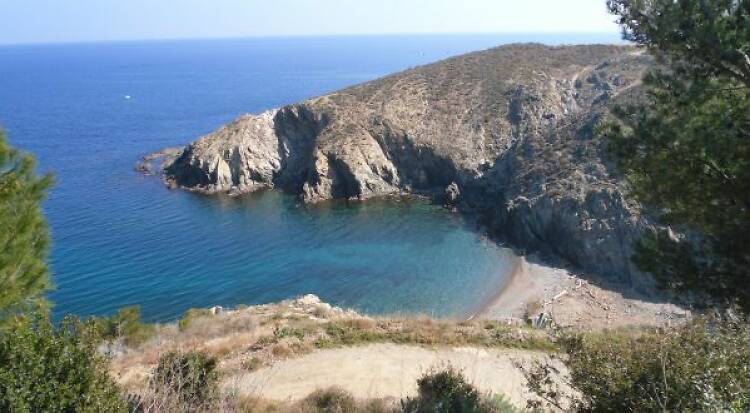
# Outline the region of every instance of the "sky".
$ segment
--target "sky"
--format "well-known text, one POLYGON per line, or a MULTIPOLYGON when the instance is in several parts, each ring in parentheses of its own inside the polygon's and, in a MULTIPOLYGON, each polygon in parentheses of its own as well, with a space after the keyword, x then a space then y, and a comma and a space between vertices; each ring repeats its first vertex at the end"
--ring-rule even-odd
POLYGON ((605 0, 0 0, 0 44, 115 41, 129 40, 243 37, 266 36, 299 36, 369 34, 470 33, 618 33, 618 28, 606 11, 605 0))

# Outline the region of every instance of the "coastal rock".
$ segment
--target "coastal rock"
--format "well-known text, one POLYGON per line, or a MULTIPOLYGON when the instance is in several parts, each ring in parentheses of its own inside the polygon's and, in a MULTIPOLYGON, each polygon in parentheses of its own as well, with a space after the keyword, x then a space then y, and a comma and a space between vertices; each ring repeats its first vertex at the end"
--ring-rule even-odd
POLYGON ((135 169, 136 171, 146 175, 156 175, 160 171, 173 162, 182 152, 182 148, 166 148, 150 154, 140 159, 136 164, 135 169))
POLYGON ((460 190, 458 186, 455 182, 453 182, 447 186, 444 191, 444 201, 446 205, 455 205, 458 201, 460 197, 460 190))
POLYGON ((654 64, 652 58, 633 47, 600 45, 552 47, 522 43, 469 54, 404 72, 258 115, 246 115, 189 145, 164 170, 171 184, 202 192, 244 193, 274 187, 299 195, 307 203, 331 199, 360 199, 404 193, 428 194, 448 204, 457 204, 459 211, 478 215, 498 237, 517 247, 559 256, 578 268, 632 283, 640 276, 630 264, 632 241, 651 228, 638 206, 625 197, 617 175, 607 161, 605 145, 593 135, 594 125, 615 103, 638 98, 642 73, 654 64))

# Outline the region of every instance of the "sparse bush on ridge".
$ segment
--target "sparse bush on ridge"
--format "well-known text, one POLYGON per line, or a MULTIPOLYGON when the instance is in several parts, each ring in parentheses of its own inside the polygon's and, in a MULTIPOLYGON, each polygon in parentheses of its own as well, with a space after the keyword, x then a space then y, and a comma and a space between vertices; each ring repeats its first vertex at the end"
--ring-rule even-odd
POLYGON ((466 382, 462 374, 449 366, 446 370, 428 372, 418 379, 418 396, 414 398, 408 398, 402 404, 403 410, 407 412, 476 412, 480 410, 480 396, 478 390, 466 382))
POLYGON ((300 404, 305 407, 312 408, 319 412, 334 413, 339 413, 354 412, 357 407, 356 401, 352 395, 345 390, 338 387, 332 387, 327 389, 315 391, 302 400, 300 404))
POLYGON ((305 329, 286 326, 282 327, 276 327, 274 330, 274 337, 277 339, 282 339, 288 337, 294 337, 299 340, 303 340, 306 334, 305 329))
POLYGON ((217 369, 218 360, 201 352, 191 351, 186 353, 172 352, 163 355, 153 373, 150 386, 157 399, 163 401, 170 408, 175 408, 184 411, 191 411, 209 408, 219 400, 219 375, 217 369))
POLYGON ((132 394, 128 397, 131 411, 147 413, 168 412, 190 412, 237 411, 231 402, 232 395, 222 394, 219 388, 219 374, 217 370, 218 360, 198 351, 188 352, 171 352, 164 354, 160 357, 157 365, 152 372, 148 389, 132 394))
POLYGON ((206 308, 195 308, 191 309, 188 309, 180 319, 178 322, 178 327, 180 331, 184 331, 197 319, 208 316, 212 315, 211 311, 206 308))
POLYGON ((510 413, 518 411, 513 406, 506 402, 502 396, 489 396, 481 395, 475 387, 467 382, 462 373, 449 366, 444 368, 427 372, 418 381, 418 395, 413 398, 407 398, 401 401, 401 411, 405 413, 510 413))
POLYGON ((125 345, 135 347, 143 343, 153 336, 156 332, 156 327, 154 324, 144 323, 141 320, 140 306, 131 306, 120 309, 116 314, 109 317, 92 317, 93 322, 102 338, 105 340, 115 340, 122 339, 125 345))

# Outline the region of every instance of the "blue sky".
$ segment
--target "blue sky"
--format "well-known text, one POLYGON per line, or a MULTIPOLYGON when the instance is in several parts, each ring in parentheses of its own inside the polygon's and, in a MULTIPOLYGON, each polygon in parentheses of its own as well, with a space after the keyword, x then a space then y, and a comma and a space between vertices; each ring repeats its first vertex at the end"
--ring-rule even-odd
POLYGON ((616 33, 618 29, 606 11, 605 0, 262 0, 0 0, 0 43, 39 43, 155 39, 309 35, 432 33, 498 33, 537 32, 616 33))

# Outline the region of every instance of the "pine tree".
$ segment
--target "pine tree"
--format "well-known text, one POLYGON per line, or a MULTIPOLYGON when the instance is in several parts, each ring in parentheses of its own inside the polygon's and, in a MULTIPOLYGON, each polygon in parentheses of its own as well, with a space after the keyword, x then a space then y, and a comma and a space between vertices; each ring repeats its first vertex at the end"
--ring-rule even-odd
POLYGON ((646 98, 644 102, 615 109, 613 118, 603 124, 600 132, 611 141, 611 147, 636 197, 657 212, 662 223, 670 228, 646 238, 637 245, 634 260, 641 269, 651 272, 668 288, 697 293, 718 304, 735 305, 750 311, 750 147, 750 0, 609 0, 609 10, 620 16, 625 38, 646 47, 657 59, 661 67, 648 74, 644 80, 646 98))
POLYGON ((40 204, 52 182, 51 175, 36 176, 34 158, 11 147, 6 141, 4 132, 0 131, 0 320, 18 311, 43 304, 42 294, 50 287, 50 283, 46 261, 49 243, 48 228, 42 212, 40 204))

